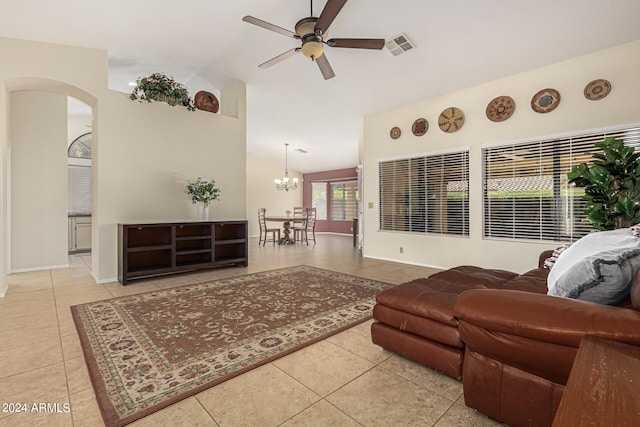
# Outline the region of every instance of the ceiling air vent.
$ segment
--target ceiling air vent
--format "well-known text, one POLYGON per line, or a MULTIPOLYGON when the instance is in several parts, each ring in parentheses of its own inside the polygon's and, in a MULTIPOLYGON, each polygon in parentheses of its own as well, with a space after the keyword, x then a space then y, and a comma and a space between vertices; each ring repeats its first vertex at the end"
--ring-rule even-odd
POLYGON ((416 47, 403 32, 402 34, 396 36, 390 40, 386 41, 385 46, 394 56, 397 56, 416 47))

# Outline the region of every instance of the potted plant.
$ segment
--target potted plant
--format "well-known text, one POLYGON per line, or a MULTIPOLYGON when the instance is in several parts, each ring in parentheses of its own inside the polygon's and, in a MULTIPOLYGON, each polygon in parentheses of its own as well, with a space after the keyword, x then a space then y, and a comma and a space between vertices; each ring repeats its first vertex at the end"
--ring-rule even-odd
POLYGON ((194 101, 189 96, 187 88, 183 85, 177 82, 173 78, 161 73, 154 73, 147 77, 138 78, 136 81, 136 87, 131 94, 130 99, 135 100, 151 102, 152 100, 156 101, 165 102, 172 106, 180 105, 185 107, 191 111, 195 111, 194 101))
POLYGON ((612 137, 608 137, 594 145, 603 151, 593 154, 594 159, 591 166, 584 163, 574 166, 567 176, 570 183, 574 183, 578 187, 585 187, 584 199, 588 201, 586 212, 595 229, 602 230, 611 230, 630 226, 640 223, 640 153, 636 153, 634 147, 626 146, 623 141, 612 137))
POLYGON ((185 192, 190 195, 193 204, 200 203, 199 208, 199 219, 204 220, 208 220, 208 210, 210 202, 215 200, 219 200, 221 191, 215 184, 215 180, 212 179, 208 181, 202 179, 199 177, 195 180, 188 180, 185 192))

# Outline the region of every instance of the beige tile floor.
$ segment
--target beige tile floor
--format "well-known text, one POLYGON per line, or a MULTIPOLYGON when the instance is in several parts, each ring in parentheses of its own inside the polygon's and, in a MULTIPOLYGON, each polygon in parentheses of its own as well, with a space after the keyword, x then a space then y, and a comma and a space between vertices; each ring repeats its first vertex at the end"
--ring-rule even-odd
MULTIPOLYGON (((431 274, 431 269, 365 258, 353 247, 350 236, 319 235, 317 245, 259 246, 256 238, 251 240, 249 267, 211 270, 132 282, 126 288, 115 282, 97 286, 89 274, 90 255, 70 255, 70 268, 10 275, 7 295, 0 299, 0 404, 0 426, 99 426, 103 424, 89 379, 69 307, 77 304, 195 282, 295 265, 306 264, 393 283, 398 283, 431 274), (17 403, 21 407, 27 403, 27 413, 11 413, 17 403), (50 404, 48 410, 32 411, 32 404, 50 404)), ((465 406, 460 382, 390 353, 372 344, 370 338, 370 322, 366 322, 212 388, 135 422, 132 426, 413 426, 490 426, 499 424, 465 406)))

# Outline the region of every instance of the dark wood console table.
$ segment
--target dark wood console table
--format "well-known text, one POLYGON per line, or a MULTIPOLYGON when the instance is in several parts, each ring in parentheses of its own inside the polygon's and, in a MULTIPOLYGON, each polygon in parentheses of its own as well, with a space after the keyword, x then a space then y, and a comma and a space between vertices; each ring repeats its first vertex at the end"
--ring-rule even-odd
POLYGON ((553 427, 576 426, 640 426, 640 347, 595 337, 588 336, 583 339, 578 352, 553 423, 553 427))
POLYGON ((131 279, 230 265, 248 266, 248 226, 246 220, 232 221, 126 224, 118 224, 118 279, 124 286, 131 279))

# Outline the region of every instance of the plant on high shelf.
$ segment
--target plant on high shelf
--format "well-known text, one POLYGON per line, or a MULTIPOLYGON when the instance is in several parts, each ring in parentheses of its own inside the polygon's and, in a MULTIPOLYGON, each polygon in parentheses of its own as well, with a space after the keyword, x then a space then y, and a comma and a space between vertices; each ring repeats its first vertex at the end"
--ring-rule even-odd
POLYGON ((608 137, 594 145, 603 151, 593 154, 594 159, 591 166, 584 163, 574 166, 567 176, 570 183, 575 183, 576 187, 585 187, 584 198, 587 202, 586 212, 595 229, 602 230, 609 230, 626 227, 640 223, 640 153, 636 153, 634 147, 626 146, 623 141, 612 137, 608 137))
POLYGON ((204 180, 199 177, 195 180, 188 180, 185 192, 190 195, 193 204, 202 203, 204 207, 208 207, 209 203, 220 198, 220 189, 216 187, 215 180, 212 179, 209 181, 204 180))
POLYGON ((136 86, 129 99, 149 102, 154 101, 165 102, 172 106, 180 105, 185 107, 191 111, 195 111, 194 101, 189 96, 187 88, 180 83, 176 82, 173 78, 161 73, 154 73, 147 77, 138 78, 136 81, 136 86))

